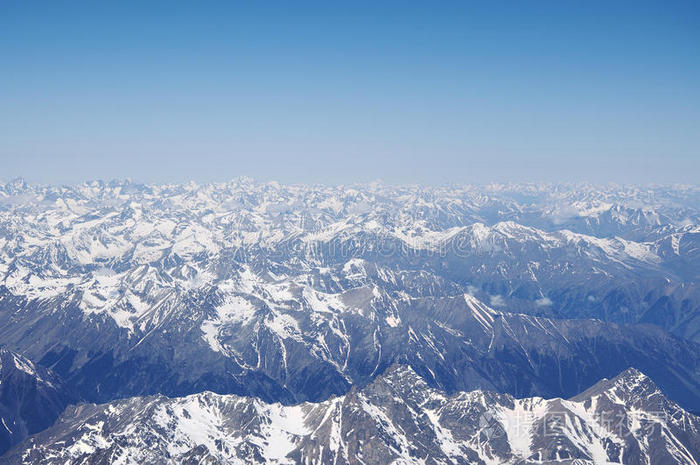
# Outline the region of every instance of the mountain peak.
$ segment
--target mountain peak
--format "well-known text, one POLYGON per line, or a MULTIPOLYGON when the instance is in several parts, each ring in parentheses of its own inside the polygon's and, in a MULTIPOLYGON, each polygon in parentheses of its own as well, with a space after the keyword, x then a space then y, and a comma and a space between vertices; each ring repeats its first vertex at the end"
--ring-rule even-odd
POLYGON ((595 396, 604 395, 630 402, 636 399, 647 399, 656 394, 661 392, 653 380, 637 369, 633 367, 629 367, 611 379, 603 379, 572 399, 573 400, 584 400, 595 396))
POLYGON ((376 378, 391 385, 407 386, 406 385, 414 386, 417 384, 427 385, 421 376, 409 365, 401 363, 394 363, 385 370, 386 371, 376 378))
POLYGON ((658 390, 658 388, 652 379, 639 370, 633 367, 630 367, 625 370, 610 380, 614 385, 627 388, 631 390, 641 388, 643 388, 648 391, 658 390))
POLYGON ((650 378, 646 376, 643 372, 633 367, 629 367, 613 378, 613 380, 627 381, 638 380, 642 381, 643 380, 647 380, 650 382, 652 382, 650 378))

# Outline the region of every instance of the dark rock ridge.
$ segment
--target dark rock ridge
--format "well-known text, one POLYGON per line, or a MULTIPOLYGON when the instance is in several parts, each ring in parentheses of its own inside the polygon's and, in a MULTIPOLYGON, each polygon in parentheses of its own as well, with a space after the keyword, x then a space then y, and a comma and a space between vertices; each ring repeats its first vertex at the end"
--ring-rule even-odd
POLYGON ((364 385, 396 361, 408 364, 432 385, 448 392, 483 388, 520 396, 569 397, 604 377, 610 377, 629 366, 637 366, 656 378, 668 396, 692 411, 700 409, 700 384, 698 373, 700 354, 697 344, 670 336, 654 326, 623 326, 591 320, 556 320, 497 312, 471 296, 395 298, 376 287, 355 287, 339 293, 324 293, 292 283, 257 282, 255 293, 223 294, 215 290, 187 301, 163 301, 160 308, 165 313, 151 330, 129 334, 104 315, 84 320, 82 312, 75 307, 23 308, 0 333, 0 338, 59 373, 85 400, 103 402, 116 398, 160 393, 177 397, 205 390, 255 396, 268 401, 317 401, 345 393, 352 385, 364 385))

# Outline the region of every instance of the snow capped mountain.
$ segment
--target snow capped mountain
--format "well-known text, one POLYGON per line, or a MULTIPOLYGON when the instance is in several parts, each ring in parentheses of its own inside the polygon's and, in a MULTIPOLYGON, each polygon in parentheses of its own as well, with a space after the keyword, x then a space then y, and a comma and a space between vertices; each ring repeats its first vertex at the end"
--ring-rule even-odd
MULTIPOLYGON (((569 323, 520 317, 505 310, 561 318, 601 317, 628 322, 647 321, 693 335, 697 322, 696 282, 682 277, 698 263, 670 270, 694 251, 682 245, 696 235, 691 208, 699 193, 689 188, 605 191, 522 188, 520 195, 505 186, 484 189, 406 188, 373 185, 339 188, 259 184, 243 179, 228 184, 144 186, 126 182, 92 183, 58 188, 12 183, 2 187, 0 254, 0 337, 10 347, 52 368, 91 401, 106 401, 115 397, 159 393, 183 395, 206 389, 282 401, 319 400, 346 392, 352 384, 368 382, 392 362, 406 360, 432 383, 447 389, 485 388, 525 395, 572 395, 604 376, 611 376, 631 364, 648 370, 663 383, 678 385, 672 395, 689 408, 698 409, 697 347, 644 328, 620 328, 595 322, 569 323), (661 226, 665 239, 632 240, 619 237, 597 237, 564 229, 547 230, 517 223, 537 211, 540 219, 571 205, 579 209, 602 201, 614 205, 649 202, 671 219, 661 226), (560 382, 542 375, 548 362, 572 371, 560 382), (672 262, 658 250, 675 236, 678 253, 672 262), (573 360, 584 356, 592 365, 573 371, 573 360), (613 363, 601 355, 610 351, 621 354, 613 363), (516 383, 511 366, 527 381, 516 383), (660 345, 658 352, 649 352, 646 345, 660 345), (675 371, 666 369, 659 362, 666 359, 675 371), (527 335, 540 334, 545 345, 527 335)), ((642 234, 638 221, 623 221, 630 237, 642 234)))
POLYGON ((664 326, 692 339, 699 328, 693 310, 697 309, 698 191, 694 188, 593 190, 584 186, 574 189, 495 186, 488 188, 396 188, 378 185, 338 188, 258 184, 242 179, 229 184, 144 186, 124 182, 94 183, 59 188, 28 185, 18 180, 0 187, 0 281, 14 295, 32 300, 75 299, 85 315, 107 314, 118 326, 133 330, 133 325, 148 326, 154 305, 191 291, 207 288, 229 278, 232 264, 248 264, 285 277, 313 268, 345 263, 352 258, 362 258, 407 270, 425 269, 462 287, 477 287, 486 301, 495 296, 508 304, 509 310, 550 316, 601 317, 622 322, 636 322, 646 317, 660 299, 673 306, 675 315, 664 326), (592 218, 613 210, 617 232, 560 222, 564 211, 573 218, 592 218), (646 205, 634 214, 621 214, 633 205, 646 205), (655 301, 644 300, 649 291, 655 294, 655 301))
POLYGON ((394 366, 366 387, 323 402, 285 406, 242 397, 205 392, 172 400, 161 396, 132 398, 101 405, 88 404, 69 408, 54 426, 35 436, 12 451, 6 459, 7 463, 67 464, 128 463, 295 464, 326 464, 394 463, 409 464, 561 464, 695 464, 700 458, 700 421, 665 398, 651 380, 635 369, 629 369, 610 381, 603 381, 572 399, 515 398, 486 391, 459 392, 448 396, 427 386, 420 376, 405 366, 394 366))
MULTIPOLYGON (((700 235, 700 189, 687 186, 628 187, 610 186, 503 185, 454 187, 389 186, 377 183, 344 187, 292 186, 241 179, 222 184, 142 185, 126 182, 95 182, 63 187, 33 186, 18 180, 0 186, 0 339, 7 348, 49 368, 80 401, 105 403, 126 397, 143 406, 168 402, 153 395, 227 402, 237 394, 240 403, 257 403, 256 418, 299 414, 309 423, 308 406, 366 394, 389 379, 376 380, 391 366, 401 363, 449 400, 458 391, 486 390, 496 398, 569 397, 634 365, 655 380, 665 396, 690 411, 700 411, 700 302, 698 242, 700 235)), ((433 441, 447 464, 465 446, 487 463, 592 459, 612 445, 578 437, 534 456, 534 445, 516 441, 499 457, 486 460, 490 439, 473 445, 453 440, 459 433, 441 423, 433 441)), ((246 450, 220 456, 167 425, 159 434, 180 434, 184 445, 158 452, 179 461, 228 460, 251 453, 266 456, 246 439, 214 449, 242 447, 246 450)), ((328 434, 326 446, 304 445, 304 457, 318 457, 340 448, 337 435, 328 434)), ((396 456, 410 464, 422 453, 396 456)), ((90 443, 94 451, 113 448, 90 443)), ((531 400, 553 409, 551 401, 531 400)))

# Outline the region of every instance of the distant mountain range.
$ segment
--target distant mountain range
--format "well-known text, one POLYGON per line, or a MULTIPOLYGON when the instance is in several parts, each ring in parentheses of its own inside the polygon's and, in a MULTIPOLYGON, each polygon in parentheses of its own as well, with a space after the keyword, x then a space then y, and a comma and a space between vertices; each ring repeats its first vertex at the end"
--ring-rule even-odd
MULTIPOLYGON (((32 186, 19 179, 0 186, 0 343, 4 345, 3 366, 18 360, 34 361, 39 399, 50 399, 45 422, 16 408, 19 398, 0 397, 2 417, 8 424, 0 451, 49 426, 68 403, 124 400, 124 405, 168 405, 166 398, 149 396, 189 397, 171 402, 240 402, 260 406, 280 401, 292 413, 299 402, 312 402, 320 409, 333 399, 348 399, 401 377, 449 400, 468 395, 492 396, 498 404, 514 397, 571 398, 603 378, 612 378, 632 366, 654 379, 665 396, 689 411, 700 411, 700 188, 693 186, 637 187, 533 184, 427 188, 375 184, 344 187, 291 186, 240 179, 227 184, 141 185, 128 182, 95 182, 66 187, 32 186), (49 379, 55 390, 45 390, 40 380, 49 379)), ((577 454, 571 447, 543 445, 542 456, 526 455, 524 446, 511 444, 487 461, 485 442, 472 450, 485 463, 540 463, 545 460, 594 460, 592 446, 573 442, 582 455, 556 456, 555 449, 577 454)), ((196 448, 190 440, 187 449, 167 446, 152 459, 233 461, 258 456, 196 448)), ((82 445, 79 433, 65 429, 83 414, 106 408, 83 404, 70 408, 47 434, 67 435, 82 445)), ((294 451, 293 461, 332 451, 329 435, 294 451)), ((42 436, 34 446, 49 448, 57 459, 73 456, 55 449, 54 436, 42 436)), ((697 432, 683 438, 679 430, 672 434, 689 450, 697 451, 697 432)), ((453 459, 434 437, 424 447, 453 459)), ((649 456, 649 443, 622 448, 649 456)), ((240 438, 241 447, 253 454, 249 439, 240 438)), ((641 377, 638 372, 627 371, 621 379, 641 377)), ((556 401, 530 400, 551 406, 556 401)))

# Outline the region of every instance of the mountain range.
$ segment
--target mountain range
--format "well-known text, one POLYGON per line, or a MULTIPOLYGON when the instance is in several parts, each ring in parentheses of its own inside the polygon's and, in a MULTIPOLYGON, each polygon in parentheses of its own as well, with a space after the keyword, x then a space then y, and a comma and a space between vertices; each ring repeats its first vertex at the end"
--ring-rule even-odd
MULTIPOLYGON (((267 415, 303 415, 303 424, 325 429, 307 411, 330 411, 330 401, 361 405, 359 398, 400 380, 443 399, 440 409, 465 396, 485 396, 498 405, 546 405, 546 410, 567 409, 574 415, 568 421, 593 428, 590 409, 570 410, 583 391, 607 377, 625 386, 654 384, 648 391, 690 419, 700 410, 700 290, 700 189, 693 186, 498 185, 449 187, 393 186, 377 183, 341 187, 263 184, 244 177, 226 184, 142 185, 127 181, 93 182, 61 187, 30 185, 20 179, 0 185, 0 340, 4 346, 2 378, 0 404, 5 429, 0 452, 38 432, 31 447, 61 461, 83 447, 83 434, 69 429, 95 415, 117 435, 121 428, 159 429, 147 417, 126 425, 134 410, 207 403, 207 415, 232 415, 230 429, 242 418, 274 423, 267 415), (68 436, 78 444, 72 453, 56 449, 56 438, 68 436), (33 366, 29 381, 18 381, 18 367, 33 366), (41 405, 48 402, 41 418, 20 405, 41 405), (128 413, 110 416, 108 406, 128 413)), ((416 419, 415 432, 433 431, 436 438, 410 439, 408 449, 377 445, 370 463, 411 462, 429 452, 435 463, 449 463, 462 455, 467 463, 544 463, 548 460, 588 461, 603 457, 598 446, 579 438, 560 448, 536 438, 527 447, 509 442, 494 452, 495 437, 474 444, 450 439, 416 419)), ((153 434, 160 452, 146 461, 171 460, 186 463, 225 463, 266 458, 263 446, 243 436, 224 446, 227 429, 209 417, 223 443, 213 449, 191 438, 176 448, 171 427, 153 434)), ((330 433, 314 438, 300 440, 276 461, 327 463, 344 456, 330 433)), ((677 429, 653 439, 678 463, 683 463, 681 443, 697 461, 697 434, 677 429)), ((609 460, 654 455, 647 438, 633 443, 600 442, 609 460)), ((121 454, 136 461, 138 445, 119 445, 104 435, 105 447, 91 446, 88 464, 121 454)), ((446 436, 466 438, 480 427, 471 416, 463 425, 437 426, 446 436)), ((632 419, 631 402, 621 397, 620 406, 632 419)), ((343 459, 357 464, 357 450, 343 459)), ((372 408, 387 409, 386 398, 372 408)), ((421 413, 416 399, 410 408, 421 413)))

